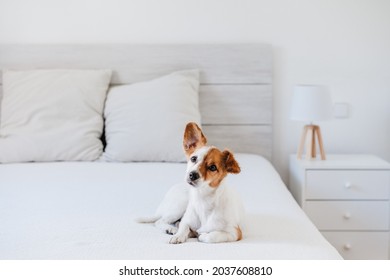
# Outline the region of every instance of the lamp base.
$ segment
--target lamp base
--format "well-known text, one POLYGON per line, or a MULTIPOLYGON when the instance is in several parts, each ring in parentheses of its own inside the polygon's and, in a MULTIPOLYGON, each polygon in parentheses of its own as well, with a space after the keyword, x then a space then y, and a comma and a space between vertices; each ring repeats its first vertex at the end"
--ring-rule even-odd
POLYGON ((300 159, 302 154, 305 143, 306 141, 306 159, 311 159, 316 158, 316 138, 317 136, 319 148, 321 156, 321 160, 325 160, 326 158, 325 152, 323 147, 323 143, 321 133, 320 127, 317 125, 305 125, 302 134, 297 154, 297 158, 300 159))

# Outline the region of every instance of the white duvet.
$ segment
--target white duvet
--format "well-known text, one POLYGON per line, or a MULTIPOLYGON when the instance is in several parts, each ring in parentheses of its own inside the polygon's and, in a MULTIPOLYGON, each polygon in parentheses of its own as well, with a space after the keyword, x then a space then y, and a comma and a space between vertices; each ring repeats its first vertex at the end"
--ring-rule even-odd
POLYGON ((185 165, 169 163, 131 163, 75 162, 5 164, 0 165, 0 259, 341 259, 340 255, 322 236, 297 205, 271 164, 261 156, 238 154, 237 159, 241 166, 242 172, 238 175, 229 175, 227 179, 232 186, 236 187, 243 199, 247 214, 247 224, 243 231, 244 237, 240 242, 216 244, 205 244, 193 239, 186 243, 177 245, 168 244, 170 236, 163 233, 151 224, 137 224, 134 220, 138 216, 152 215, 168 188, 184 178, 185 165))

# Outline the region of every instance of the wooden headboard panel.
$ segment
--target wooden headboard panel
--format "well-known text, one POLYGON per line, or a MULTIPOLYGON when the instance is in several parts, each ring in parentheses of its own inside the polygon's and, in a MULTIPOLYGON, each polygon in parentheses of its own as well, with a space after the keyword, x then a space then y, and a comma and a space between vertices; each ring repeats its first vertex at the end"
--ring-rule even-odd
MULTIPOLYGON (((201 69, 200 107, 202 118, 202 125, 210 144, 223 148, 227 147, 236 152, 243 152, 259 154, 271 160, 272 152, 272 51, 270 45, 256 44, 203 44, 199 45, 0 45, 0 69, 68 68, 107 68, 113 70, 112 84, 125 84, 148 80, 179 70, 195 68, 201 69)), ((1 72, 0 74, 0 95, 1 91, 1 72)))

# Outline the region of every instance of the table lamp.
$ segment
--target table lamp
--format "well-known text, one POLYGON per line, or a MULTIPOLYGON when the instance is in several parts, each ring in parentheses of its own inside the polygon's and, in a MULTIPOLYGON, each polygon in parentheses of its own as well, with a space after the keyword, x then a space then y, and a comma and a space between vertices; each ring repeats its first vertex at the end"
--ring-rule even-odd
POLYGON ((303 151, 305 143, 306 141, 306 159, 316 158, 316 140, 317 138, 322 161, 326 159, 325 151, 323 145, 320 127, 312 123, 315 121, 322 121, 331 119, 332 115, 332 103, 330 94, 327 88, 328 87, 316 85, 298 85, 294 87, 291 111, 291 119, 294 120, 304 121, 310 123, 304 126, 297 154, 298 159, 301 159, 301 155, 303 151))

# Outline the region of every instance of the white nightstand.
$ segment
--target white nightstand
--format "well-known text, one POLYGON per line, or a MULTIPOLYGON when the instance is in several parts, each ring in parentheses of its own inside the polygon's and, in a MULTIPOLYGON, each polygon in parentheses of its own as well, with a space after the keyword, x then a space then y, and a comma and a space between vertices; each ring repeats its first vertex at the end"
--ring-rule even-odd
POLYGON ((299 160, 293 154, 290 158, 290 177, 289 188, 296 200, 305 212, 325 237, 340 253, 346 259, 390 259, 390 204, 389 200, 390 186, 390 164, 374 155, 327 155, 327 160, 299 160))

